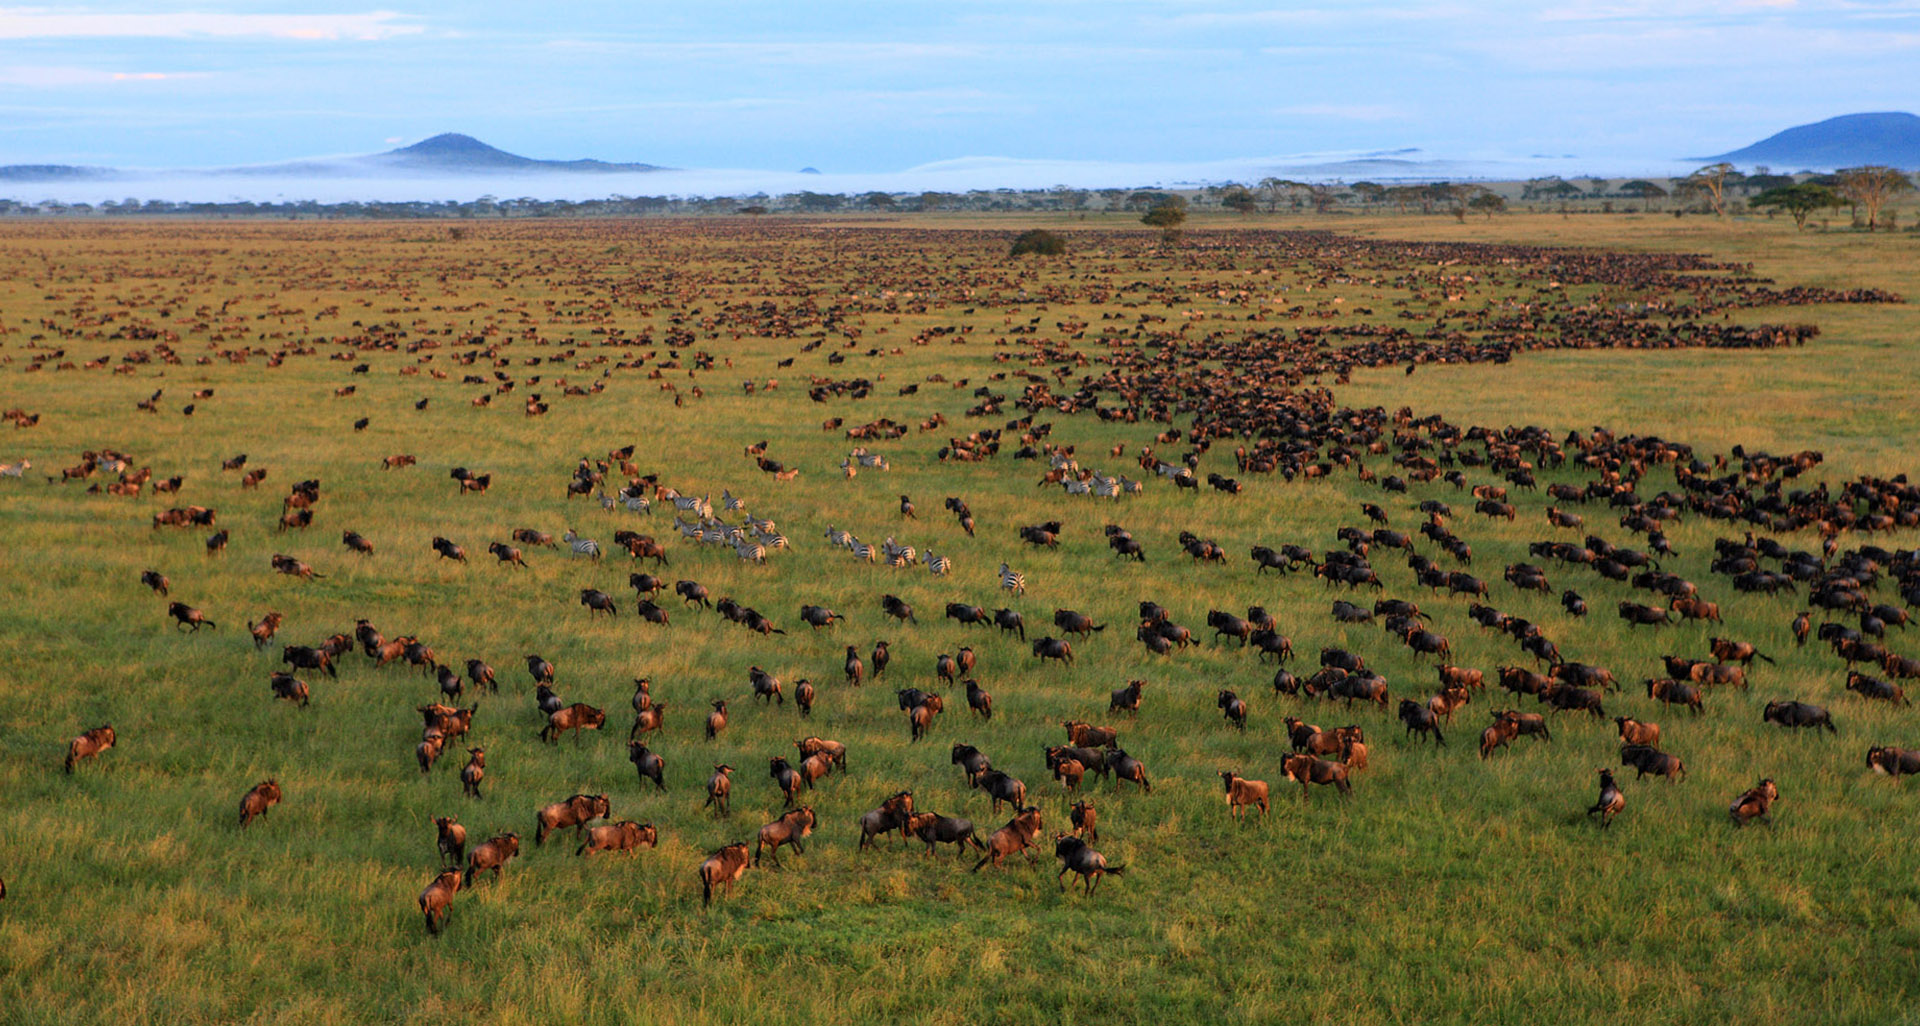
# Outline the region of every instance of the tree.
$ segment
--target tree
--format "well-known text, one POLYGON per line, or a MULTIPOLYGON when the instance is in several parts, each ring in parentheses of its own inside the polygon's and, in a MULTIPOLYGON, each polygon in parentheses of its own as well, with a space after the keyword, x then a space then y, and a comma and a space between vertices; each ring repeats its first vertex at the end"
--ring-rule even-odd
POLYGON ((1682 181, 1681 185, 1691 192, 1698 192, 1705 195, 1716 216, 1725 217, 1725 191, 1730 182, 1737 182, 1741 176, 1731 163, 1721 162, 1698 169, 1682 181))
POLYGON ((1258 204, 1254 194, 1244 186, 1232 185, 1223 192, 1220 202, 1223 207, 1241 214, 1257 212, 1258 204))
POLYGON ((1792 216, 1796 226, 1803 228, 1809 215, 1816 210, 1847 205, 1846 201, 1832 190, 1824 186, 1811 183, 1802 183, 1769 190, 1750 200, 1749 205, 1756 208, 1768 208, 1785 210, 1792 216))
POLYGON ((1160 229, 1163 242, 1170 245, 1178 239, 1181 228, 1187 217, 1185 200, 1171 195, 1167 200, 1153 205, 1141 218, 1141 223, 1160 229))
POLYGON ((879 210, 889 210, 893 208, 896 202, 889 193, 874 191, 861 196, 861 202, 867 206, 879 210))
POLYGON ((1031 229, 1018 236, 1011 247, 1010 256, 1017 257, 1029 254, 1048 256, 1064 255, 1067 251, 1067 245, 1065 239, 1055 233, 1042 229, 1031 229))
POLYGON ((1896 194, 1913 188, 1913 184, 1902 171, 1878 164, 1839 170, 1836 175, 1838 194, 1849 202, 1865 209, 1868 232, 1875 231, 1881 208, 1896 194))
POLYGON ((1493 213, 1504 211, 1506 207, 1506 203, 1503 197, 1496 193, 1489 191, 1482 191, 1467 202, 1467 207, 1484 213, 1489 222, 1493 213))
POLYGON ((1369 181, 1361 181, 1353 184, 1350 189, 1360 200, 1364 205, 1373 205, 1379 203, 1387 190, 1379 184, 1369 181))
POLYGON ((1618 191, 1622 195, 1632 198, 1640 198, 1643 202, 1642 212, 1646 212, 1650 207, 1652 201, 1669 195, 1667 189, 1649 181, 1641 180, 1633 180, 1623 184, 1618 191))

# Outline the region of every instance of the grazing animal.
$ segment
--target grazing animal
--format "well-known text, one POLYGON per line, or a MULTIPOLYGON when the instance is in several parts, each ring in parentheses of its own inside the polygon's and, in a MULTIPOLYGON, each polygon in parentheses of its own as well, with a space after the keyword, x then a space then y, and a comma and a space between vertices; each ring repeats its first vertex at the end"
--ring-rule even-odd
POLYGON ((1010 855, 1025 851, 1031 862, 1033 842, 1043 829, 1043 819, 1040 810, 1035 807, 1027 807, 1019 811, 1007 824, 990 835, 984 849, 986 855, 970 870, 975 873, 990 863, 997 868, 1002 867, 1004 859, 1010 855))
POLYGON ((1736 827, 1741 827, 1756 819, 1771 825, 1771 806, 1779 797, 1778 787, 1771 778, 1761 780, 1758 784, 1739 795, 1729 807, 1730 818, 1736 827))
POLYGON ((65 772, 71 775, 77 762, 96 757, 101 753, 114 747, 117 742, 116 732, 111 725, 104 725, 89 730, 70 740, 64 765, 65 772))
POLYGON ((272 806, 282 801, 282 791, 276 780, 270 779, 256 785, 245 794, 241 800, 239 810, 239 826, 244 829, 256 818, 264 817, 272 806))
POLYGON ((791 845, 795 851, 804 854, 803 840, 810 835, 816 822, 814 813, 809 805, 783 813, 779 818, 762 827, 758 833, 754 848, 753 865, 760 866, 763 856, 771 858, 775 865, 779 865, 777 850, 784 845, 791 845))
POLYGON ((1086 895, 1090 898, 1105 875, 1122 875, 1126 868, 1118 865, 1109 866, 1102 854, 1088 846, 1084 840, 1071 835, 1060 835, 1056 840, 1056 856, 1062 860, 1062 867, 1057 877, 1063 891, 1067 888, 1063 877, 1070 871, 1076 873, 1084 884, 1086 895))
POLYGON ((300 707, 304 708, 310 705, 309 687, 305 682, 288 674, 278 671, 270 673, 270 687, 276 699, 299 703, 300 707))
POLYGON ((491 869, 497 882, 501 876, 505 863, 519 854, 520 847, 517 833, 510 832, 492 838, 473 850, 469 855, 464 885, 470 888, 479 873, 491 869))
POLYGON ((999 567, 999 585, 1001 589, 1017 594, 1023 595, 1026 589, 1026 574, 1012 570, 1009 565, 1003 562, 999 567))
POLYGON ((637 852, 640 847, 655 848, 658 843, 658 832, 652 823, 642 824, 629 820, 591 827, 587 832, 586 839, 576 850, 576 856, 585 856, 604 851, 637 852))
MULTIPOLYGON (((874 838, 899 830, 903 841, 908 838, 910 823, 914 819, 912 791, 899 791, 882 802, 880 806, 862 815, 858 822, 861 832, 858 850, 864 850, 873 845, 874 838)), ((967 823, 967 833, 971 834, 971 823, 967 823)), ((929 851, 931 855, 933 842, 929 841, 929 851)))
POLYGON ((610 802, 606 795, 575 794, 564 800, 545 806, 536 812, 536 845, 543 845, 545 837, 557 830, 569 827, 575 828, 577 839, 586 825, 596 818, 607 818, 610 814, 610 802))
POLYGON ((981 687, 976 679, 969 678, 965 681, 966 695, 970 711, 978 715, 984 720, 991 720, 993 713, 993 700, 991 694, 981 687))
POLYGON ((1074 658, 1070 643, 1063 639, 1045 637, 1032 642, 1032 652, 1035 657, 1044 661, 1050 659, 1058 660, 1068 665, 1073 664, 1074 658))
POLYGON ((1600 780, 1600 791, 1598 799, 1587 811, 1588 816, 1599 816, 1602 829, 1608 828, 1611 822, 1624 808, 1626 803, 1624 795, 1618 786, 1610 770, 1602 768, 1597 770, 1600 780))
POLYGON ((418 903, 425 920, 426 929, 429 935, 437 935, 443 930, 450 913, 450 907, 454 896, 462 885, 462 874, 457 868, 441 871, 419 896, 418 903))
POLYGON ((720 888, 730 893, 733 883, 741 878, 750 865, 748 845, 743 841, 736 841, 713 851, 696 871, 703 887, 703 907, 710 906, 715 889, 720 888))
POLYGON ((1920 774, 1920 750, 1911 750, 1888 746, 1873 746, 1868 749, 1865 763, 1877 774, 1895 777, 1920 774))
POLYGON ((176 628, 189 628, 196 633, 203 626, 217 629, 217 624, 206 618, 201 610, 190 607, 183 603, 175 601, 168 605, 168 614, 176 620, 176 628))
POLYGON ((468 748, 469 759, 460 772, 463 794, 468 797, 479 799, 483 797, 480 786, 485 776, 485 749, 481 747, 468 748))
MULTIPOLYGON (((1432 734, 1436 748, 1446 743, 1439 724, 1439 718, 1431 707, 1410 699, 1402 699, 1398 708, 1398 716, 1405 728, 1406 737, 1418 734, 1432 734)), ((1483 736, 1483 754, 1485 749, 1485 740, 1483 736)))
POLYGON ((164 597, 169 594, 170 584, 168 578, 156 571, 149 569, 141 573, 140 578, 141 583, 147 586, 153 591, 164 597))
POLYGON ((702 808, 715 807, 721 816, 730 815, 731 774, 734 770, 730 765, 716 764, 714 770, 707 783, 707 798, 702 808))
POLYGON ((1232 818, 1239 820, 1246 806, 1257 806, 1263 817, 1269 812, 1269 789, 1266 782, 1246 779, 1231 771, 1223 771, 1219 774, 1222 779, 1232 818))
POLYGON ((1624 745, 1645 746, 1657 749, 1660 739, 1660 729, 1657 724, 1626 717, 1616 717, 1615 721, 1619 730, 1619 738, 1624 745))
POLYGON ((467 833, 465 827, 459 824, 456 817, 435 817, 434 822, 437 829, 437 846, 443 867, 449 863, 457 867, 465 860, 467 833))
POLYGON ((1217 695, 1216 704, 1227 721, 1242 731, 1245 731, 1248 712, 1247 703, 1231 690, 1220 690, 1217 695))
POLYGON ((1348 779, 1348 767, 1343 763, 1321 759, 1309 754, 1295 754, 1284 758, 1282 766, 1287 779, 1301 784, 1303 802, 1307 800, 1310 784, 1333 785, 1343 797, 1350 796, 1352 789, 1348 779))
POLYGON ((550 713, 546 725, 539 734, 540 739, 555 744, 561 734, 569 730, 573 731, 578 745, 580 738, 580 731, 584 729, 602 729, 607 716, 604 711, 583 703, 574 703, 550 713))
POLYGON ((723 700, 712 700, 712 710, 707 717, 706 726, 706 737, 710 740, 716 738, 721 731, 725 729, 727 722, 727 703, 723 700))
POLYGON ((1829 733, 1837 733, 1829 712, 1824 708, 1796 701, 1777 701, 1769 701, 1763 712, 1763 722, 1790 728, 1811 728, 1824 727, 1829 733))
POLYGON ((562 534, 562 538, 570 547, 572 555, 576 557, 585 555, 596 561, 600 559, 602 555, 601 547, 597 541, 580 536, 570 528, 562 534))
POLYGON ((984 851, 985 847, 976 837, 973 821, 963 818, 946 816, 935 813, 911 814, 906 820, 905 832, 927 844, 927 856, 932 857, 938 843, 954 843, 958 855, 963 858, 970 847, 975 850, 984 851))
POLYGON ((1623 745, 1620 753, 1622 767, 1634 767, 1638 771, 1637 780, 1648 774, 1665 777, 1670 781, 1684 777, 1686 773, 1684 765, 1678 757, 1646 745, 1623 745))

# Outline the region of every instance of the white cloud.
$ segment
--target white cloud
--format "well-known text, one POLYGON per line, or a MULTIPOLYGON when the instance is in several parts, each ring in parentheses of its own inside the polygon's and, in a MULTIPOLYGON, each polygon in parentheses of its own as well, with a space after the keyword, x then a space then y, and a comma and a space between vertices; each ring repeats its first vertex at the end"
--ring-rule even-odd
POLYGON ((15 66, 0 66, 0 85, 31 88, 56 88, 123 83, 155 82, 207 78, 207 72, 119 71, 70 66, 19 65, 15 66))
POLYGON ((0 39, 111 38, 270 38, 311 41, 378 40, 422 32, 422 27, 407 20, 408 16, 388 11, 335 14, 229 14, 206 12, 182 12, 158 14, 122 14, 62 11, 49 8, 0 7, 0 39))

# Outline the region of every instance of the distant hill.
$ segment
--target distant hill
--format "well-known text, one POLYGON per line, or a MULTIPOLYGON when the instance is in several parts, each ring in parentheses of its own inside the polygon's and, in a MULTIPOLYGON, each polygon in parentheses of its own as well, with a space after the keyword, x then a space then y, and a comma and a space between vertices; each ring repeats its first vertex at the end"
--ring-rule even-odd
POLYGON ((1768 165, 1776 171, 1827 170, 1877 163, 1907 170, 1920 169, 1920 118, 1908 112, 1850 114, 1788 129, 1746 147, 1731 152, 1699 159, 1706 161, 1725 161, 1741 166, 1768 165))
POLYGON ((357 163, 386 167, 399 167, 411 170, 473 173, 504 172, 552 172, 625 173, 661 170, 658 166, 641 163, 613 163, 595 159, 553 160, 529 158, 501 150, 472 137, 457 133, 444 133, 409 146, 357 159, 357 163))
MULTIPOLYGON (((197 175, 263 177, 293 176, 331 178, 401 172, 410 175, 448 175, 554 173, 627 173, 666 170, 658 166, 641 163, 614 163, 595 159, 549 160, 530 158, 503 151, 465 134, 445 133, 405 147, 376 154, 335 159, 312 159, 285 163, 196 170, 182 173, 197 175)), ((0 182, 47 182, 118 179, 130 174, 119 169, 63 165, 0 165, 0 182)))

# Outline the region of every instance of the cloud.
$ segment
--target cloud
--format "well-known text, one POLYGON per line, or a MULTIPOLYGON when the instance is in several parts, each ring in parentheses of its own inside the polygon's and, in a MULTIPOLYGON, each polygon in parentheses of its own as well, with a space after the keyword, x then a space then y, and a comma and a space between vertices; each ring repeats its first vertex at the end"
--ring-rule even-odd
POLYGON ((0 67, 0 85, 33 88, 57 88, 122 83, 155 82, 207 78, 209 74, 202 72, 115 71, 73 66, 20 65, 0 67))
POLYGON ((1289 106, 1275 109, 1274 113, 1281 115, 1324 118, 1359 121, 1385 121, 1405 119, 1411 115, 1401 107, 1385 104, 1356 104, 1314 103, 1289 106))
POLYGON ((271 38, 307 41, 380 40, 423 32, 423 27, 407 20, 409 16, 387 11, 333 14, 230 14, 206 12, 183 12, 156 14, 73 13, 46 8, 0 7, 0 39, 145 38, 191 39, 196 38, 271 38))

